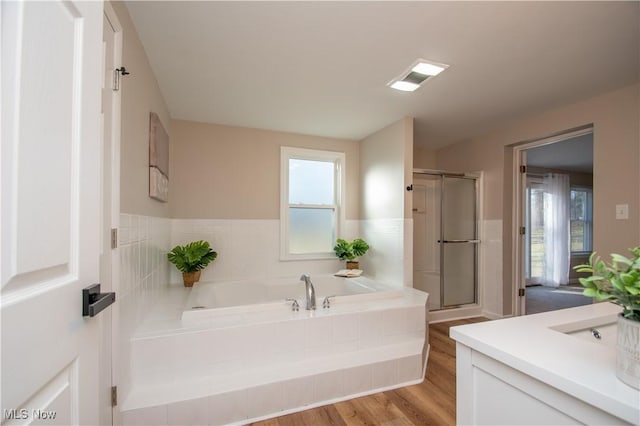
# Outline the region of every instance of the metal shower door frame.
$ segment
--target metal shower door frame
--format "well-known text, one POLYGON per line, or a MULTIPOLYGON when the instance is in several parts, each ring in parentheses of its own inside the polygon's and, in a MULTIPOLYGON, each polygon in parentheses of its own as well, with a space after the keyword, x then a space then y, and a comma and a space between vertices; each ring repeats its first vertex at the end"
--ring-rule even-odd
POLYGON ((457 308, 467 306, 477 305, 479 296, 478 285, 478 245, 480 241, 478 238, 478 208, 479 202, 478 197, 479 191, 478 184, 479 176, 467 173, 457 173, 438 170, 422 169, 414 169, 412 173, 436 176, 440 176, 440 239, 438 240, 440 251, 440 310, 457 308), (474 238, 469 240, 445 240, 444 229, 444 222, 445 218, 444 214, 445 192, 444 182, 446 178, 468 179, 474 181, 474 210, 473 214, 474 220, 474 238), (445 244, 450 244, 452 243, 469 243, 474 244, 474 257, 473 271, 474 277, 473 281, 474 289, 474 301, 468 304, 452 305, 445 305, 444 299, 445 283, 445 244))

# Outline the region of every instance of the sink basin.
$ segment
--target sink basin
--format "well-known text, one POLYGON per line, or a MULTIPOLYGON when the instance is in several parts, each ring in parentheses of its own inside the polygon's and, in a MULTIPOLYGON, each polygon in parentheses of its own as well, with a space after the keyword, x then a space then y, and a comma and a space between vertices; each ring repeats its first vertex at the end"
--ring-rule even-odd
POLYGON ((617 316, 604 316, 606 317, 592 318, 592 319, 558 325, 550 327, 551 329, 573 337, 614 348, 615 348, 617 335, 617 316))
POLYGON ((565 333, 571 336, 593 342, 606 345, 612 347, 616 345, 617 323, 612 323, 604 324, 573 331, 565 333))

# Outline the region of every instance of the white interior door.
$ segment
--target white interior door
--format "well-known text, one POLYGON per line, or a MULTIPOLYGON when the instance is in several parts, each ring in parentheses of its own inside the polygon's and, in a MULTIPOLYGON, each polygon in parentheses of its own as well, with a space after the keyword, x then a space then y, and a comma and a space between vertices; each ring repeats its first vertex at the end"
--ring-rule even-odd
POLYGON ((98 319, 82 316, 82 288, 99 281, 101 136, 100 125, 100 79, 103 6, 101 2, 79 2, 71 1, 31 2, 1 2, 2 30, 2 73, 1 248, 2 388, 2 423, 37 423, 55 415, 47 424, 98 424, 98 352, 100 333, 98 319))

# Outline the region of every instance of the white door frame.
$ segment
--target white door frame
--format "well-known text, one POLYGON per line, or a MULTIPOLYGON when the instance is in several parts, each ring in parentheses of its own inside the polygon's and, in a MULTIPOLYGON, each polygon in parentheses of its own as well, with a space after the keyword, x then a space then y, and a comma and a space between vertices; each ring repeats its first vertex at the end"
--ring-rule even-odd
MULTIPOLYGON (((120 208, 120 154, 121 132, 121 96, 122 84, 119 84, 119 90, 113 92, 111 116, 111 159, 110 163, 111 171, 110 193, 111 197, 111 215, 102 226, 111 229, 119 230, 120 208)), ((110 332, 110 336, 103 336, 103 339, 110 339, 111 361, 111 386, 117 386, 119 382, 119 320, 119 307, 117 303, 111 313, 111 327, 104 327, 105 332, 110 332)), ((122 65, 123 34, 123 28, 113 7, 109 1, 104 1, 104 13, 114 29, 114 41, 113 52, 114 62, 118 68, 122 65)), ((117 247, 111 250, 111 291, 119 293, 119 273, 120 269, 118 241, 117 247)), ((121 424, 118 406, 112 406, 112 418, 113 424, 121 424)), ((107 126, 108 122, 103 124, 107 126)))
POLYGON ((526 227, 525 218, 525 211, 526 175, 520 172, 522 166, 526 166, 526 150, 563 141, 567 139, 589 134, 594 132, 593 124, 560 132, 540 139, 524 142, 513 148, 513 167, 512 174, 514 183, 513 188, 512 225, 512 253, 515 260, 512 275, 512 311, 515 316, 525 315, 525 297, 519 297, 519 290, 526 288, 525 277, 524 253, 525 235, 520 235, 520 227, 526 227))

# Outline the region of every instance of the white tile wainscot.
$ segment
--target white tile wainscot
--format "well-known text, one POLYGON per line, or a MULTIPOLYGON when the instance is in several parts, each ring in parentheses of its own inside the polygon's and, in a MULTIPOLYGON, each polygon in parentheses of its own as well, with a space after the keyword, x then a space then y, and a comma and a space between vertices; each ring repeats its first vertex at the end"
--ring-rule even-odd
MULTIPOLYGON (((211 245, 212 249, 218 253, 216 260, 202 271, 202 281, 221 281, 283 277, 302 273, 319 274, 331 273, 344 268, 344 263, 335 258, 326 260, 280 261, 280 220, 192 219, 171 219, 171 247, 197 240, 207 240, 211 245)), ((359 237, 360 220, 347 220, 342 237, 350 240, 359 237)), ((176 269, 172 267, 170 279, 172 284, 181 285, 182 278, 176 269)))
POLYGON ((117 355, 114 367, 116 373, 119 396, 124 399, 128 395, 131 383, 130 358, 130 340, 139 326, 157 301, 162 291, 168 287, 169 277, 169 264, 166 257, 170 241, 170 219, 128 214, 120 214, 120 221, 118 251, 119 259, 119 275, 117 291, 117 302, 115 306, 118 310, 116 318, 117 322, 117 340, 114 345, 117 355))
POLYGON ((422 382, 428 351, 426 335, 426 310, 427 294, 411 288, 398 289, 371 300, 362 301, 357 298, 337 300, 327 309, 291 311, 291 307, 283 302, 279 310, 261 310, 259 305, 248 306, 244 314, 212 316, 198 323, 180 321, 180 304, 184 302, 186 289, 174 288, 167 289, 166 300, 158 303, 152 318, 131 341, 133 384, 130 394, 121 406, 124 424, 213 424, 244 423, 289 413, 384 390, 422 382))
POLYGON ((617 379, 615 371, 616 365, 615 346, 567 333, 614 323, 622 308, 610 303, 599 303, 591 305, 544 313, 450 328, 451 336, 456 342, 457 398, 457 423, 462 424, 607 424, 640 424, 640 392, 617 379))

